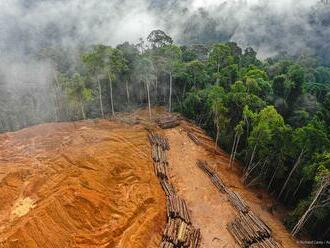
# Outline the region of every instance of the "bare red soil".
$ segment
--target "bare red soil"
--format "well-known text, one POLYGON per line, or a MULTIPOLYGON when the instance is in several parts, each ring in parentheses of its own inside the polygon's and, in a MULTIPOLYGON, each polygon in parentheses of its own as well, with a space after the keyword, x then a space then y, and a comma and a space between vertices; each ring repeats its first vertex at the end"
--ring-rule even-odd
POLYGON ((144 127, 139 125, 132 126, 108 121, 85 121, 76 123, 68 123, 48 124, 31 127, 17 132, 0 135, 0 247, 126 247, 157 247, 160 241, 162 228, 165 222, 165 197, 156 178, 153 174, 149 143, 144 127))
MULTIPOLYGON (((0 248, 15 247, 79 247, 158 248, 166 221, 166 211, 165 196, 154 173, 146 128, 156 127, 145 118, 147 114, 145 110, 141 110, 131 115, 120 115, 117 121, 96 120, 71 123, 59 123, 39 125, 16 132, 0 135, 0 248)), ((229 156, 221 151, 216 155, 210 151, 214 144, 200 129, 182 120, 181 126, 160 132, 168 138, 171 148, 168 155, 171 180, 175 185, 179 195, 186 200, 194 226, 201 228, 203 248, 236 247, 233 239, 226 229, 226 225, 237 214, 224 195, 220 194, 212 184, 209 179, 196 165, 196 159, 205 160, 216 169, 226 184, 241 195, 256 213, 272 228, 274 237, 285 247, 298 247, 276 215, 268 212, 264 206, 273 200, 267 195, 258 198, 256 193, 241 184, 238 169, 231 170, 227 168, 229 156), (209 147, 198 146, 187 137, 185 129, 197 132, 209 147)), ((154 108, 154 114, 163 112, 154 108)))

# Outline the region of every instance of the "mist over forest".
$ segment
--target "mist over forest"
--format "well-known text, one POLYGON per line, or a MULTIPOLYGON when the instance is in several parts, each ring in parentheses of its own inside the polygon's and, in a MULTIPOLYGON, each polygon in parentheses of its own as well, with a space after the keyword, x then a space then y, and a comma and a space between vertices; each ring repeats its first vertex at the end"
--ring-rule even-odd
MULTIPOLYGON (((317 0, 307 1, 272 1, 254 0, 216 1, 208 0, 180 1, 170 0, 166 1, 152 0, 123 1, 119 0, 110 1, 104 0, 97 1, 83 0, 56 1, 40 0, 15 0, 0 2, 0 51, 1 55, 0 70, 0 80, 3 105, 19 105, 18 112, 32 111, 30 105, 26 111, 23 106, 29 106, 24 101, 25 95, 41 93, 33 105, 39 121, 46 120, 52 110, 52 103, 47 100, 50 85, 54 78, 54 71, 64 72, 79 66, 81 52, 96 44, 102 44, 115 46, 126 41, 136 44, 140 38, 146 38, 151 30, 158 29, 164 30, 173 38, 175 42, 182 45, 205 44, 233 41, 243 48, 252 47, 257 53, 258 57, 264 59, 271 56, 281 55, 286 56, 299 56, 303 54, 307 56, 316 56, 320 65, 329 65, 330 49, 330 22, 329 7, 317 0), (56 53, 57 61, 63 56, 62 62, 56 65, 40 54, 52 51, 62 51, 56 53)), ((2 106, 2 112, 11 110, 6 110, 2 106)))
POLYGON ((220 1, 210 0, 177 1, 172 0, 13 0, 0 2, 0 132, 8 132, 47 122, 60 122, 102 118, 115 118, 118 112, 131 111, 139 107, 147 107, 152 120, 152 106, 165 106, 169 112, 176 111, 193 121, 207 132, 224 151, 231 154, 231 160, 240 159, 244 171, 242 182, 248 186, 257 186, 267 191, 289 210, 284 223, 293 236, 297 237, 301 234, 317 239, 329 239, 330 235, 330 150, 330 5, 328 0, 277 1, 253 0, 220 1))

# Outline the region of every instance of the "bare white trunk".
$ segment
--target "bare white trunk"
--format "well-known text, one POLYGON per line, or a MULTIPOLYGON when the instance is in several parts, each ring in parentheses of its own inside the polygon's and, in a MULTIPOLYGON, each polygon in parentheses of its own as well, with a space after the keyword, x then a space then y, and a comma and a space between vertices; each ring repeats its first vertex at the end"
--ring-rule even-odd
POLYGON ((216 136, 215 147, 215 151, 217 151, 218 146, 219 134, 220 132, 218 124, 216 129, 217 129, 216 133, 217 131, 216 136))
POLYGON ((158 78, 156 73, 155 84, 155 96, 156 102, 158 105, 158 78))
POLYGON ((80 102, 82 116, 84 120, 86 119, 85 110, 84 109, 84 105, 82 101, 81 104, 80 102))
POLYGON ((251 155, 251 157, 247 168, 248 170, 251 165, 254 159, 255 154, 258 143, 258 139, 256 143, 255 144, 255 145, 253 149, 253 151, 251 155))
POLYGON ((304 179, 305 178, 301 178, 301 179, 298 185, 293 194, 293 197, 296 197, 296 193, 297 194, 304 179))
POLYGON ((289 174, 289 175, 286 180, 278 196, 278 198, 279 200, 282 195, 288 184, 288 183, 292 176, 295 171, 300 164, 301 162, 302 157, 304 153, 304 150, 302 150, 299 156, 289 174))
POLYGON ((110 92, 110 97, 111 107, 112 115, 114 118, 115 114, 114 110, 113 97, 113 93, 112 80, 110 74, 108 73, 109 82, 110 92))
POLYGON ((150 121, 152 118, 151 107, 150 98, 150 94, 149 83, 146 83, 147 93, 148 98, 148 102, 149 116, 150 121))
POLYGON ((169 112, 171 112, 172 108, 172 83, 173 77, 172 79, 172 75, 171 71, 169 75, 170 77, 170 82, 169 89, 170 87, 169 98, 169 112))
POLYGON ((276 168, 277 169, 275 169, 271 179, 268 185, 267 190, 269 191, 274 180, 276 175, 279 168, 278 164, 276 168))
POLYGON ((98 87, 99 94, 100 108, 102 117, 104 118, 103 104, 102 97, 102 92, 101 85, 99 79, 97 79, 98 87))
POLYGON ((316 194, 312 202, 309 206, 308 208, 301 218, 300 218, 298 222, 292 230, 291 234, 294 236, 299 232, 308 219, 313 210, 315 205, 317 202, 319 197, 323 191, 324 188, 326 188, 322 185, 321 185, 316 194))
POLYGON ((240 134, 237 138, 236 145, 234 151, 233 158, 231 162, 232 162, 231 164, 231 168, 235 160, 236 156, 239 143, 241 135, 240 137, 240 134))
POLYGON ((259 160, 256 164, 254 164, 250 165, 246 171, 245 172, 242 178, 241 177, 241 181, 245 184, 251 173, 259 166, 260 162, 259 160))
POLYGON ((130 99, 129 89, 128 84, 128 80, 126 80, 126 91, 127 101, 127 105, 129 105, 130 99))
POLYGON ((232 160, 233 158, 233 154, 236 146, 236 142, 237 134, 235 131, 235 134, 234 139, 231 151, 230 159, 229 163, 229 167, 231 167, 232 160))

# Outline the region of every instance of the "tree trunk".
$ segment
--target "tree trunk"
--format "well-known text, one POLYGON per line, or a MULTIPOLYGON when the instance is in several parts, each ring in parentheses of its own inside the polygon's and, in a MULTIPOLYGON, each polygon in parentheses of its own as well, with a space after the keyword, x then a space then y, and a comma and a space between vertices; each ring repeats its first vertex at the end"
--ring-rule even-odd
POLYGON ((232 162, 231 166, 231 168, 233 163, 234 163, 236 156, 239 143, 241 135, 240 134, 237 138, 236 145, 234 151, 233 158, 231 162, 232 162))
POLYGON ((127 105, 129 105, 130 99, 129 89, 128 84, 128 80, 126 80, 126 91, 127 101, 127 105))
POLYGON ((268 185, 267 190, 269 191, 274 180, 276 175, 279 168, 278 164, 276 168, 277 169, 275 169, 271 179, 268 185))
POLYGON ((170 78, 170 82, 169 89, 170 87, 169 100, 169 112, 171 112, 172 108, 172 82, 173 78, 172 77, 172 73, 170 72, 169 74, 170 78))
POLYGON ((187 82, 185 81, 182 93, 182 98, 183 100, 185 95, 187 84, 187 82))
POLYGON ((310 214, 313 210, 314 209, 314 205, 316 204, 319 197, 323 191, 324 187, 325 186, 321 185, 314 198, 312 202, 306 211, 292 230, 292 232, 291 233, 293 237, 299 232, 305 223, 308 219, 310 214))
POLYGON ((253 151, 251 155, 250 161, 247 168, 249 168, 253 161, 255 154, 258 143, 258 140, 257 140, 253 149, 253 151))
POLYGON ((233 157, 234 152, 236 145, 237 132, 235 132, 235 133, 234 139, 231 151, 230 159, 229 163, 229 167, 231 167, 231 164, 233 157))
POLYGON ((109 81, 110 93, 110 97, 111 107, 112 115, 114 118, 115 114, 114 110, 113 97, 113 93, 112 80, 109 72, 108 74, 109 81))
POLYGON ((150 121, 152 117, 151 110, 150 95, 149 83, 147 83, 146 86, 147 90, 148 102, 149 116, 150 121))
POLYGON ((102 92, 101 85, 99 79, 97 79, 99 94, 100 108, 102 117, 104 118, 103 104, 102 97, 102 92))
POLYGON ((158 103, 158 78, 156 73, 155 82, 155 99, 157 105, 158 103))
POLYGON ((217 129, 216 133, 217 131, 216 136, 215 147, 215 151, 217 151, 218 146, 219 134, 220 132, 218 124, 216 129, 217 129))
POLYGON ((84 106, 83 102, 80 103, 81 111, 84 121, 86 118, 85 111, 84 110, 84 106))
POLYGON ((59 84, 58 79, 56 73, 54 73, 55 85, 55 121, 58 122, 60 118, 59 109, 60 111, 60 106, 59 102, 60 102, 58 98, 59 90, 59 84))
POLYGON ((278 196, 278 199, 280 199, 283 193, 287 186, 287 185, 293 174, 299 165, 300 165, 301 161, 304 151, 305 150, 302 150, 298 158, 290 172, 289 175, 286 180, 278 196))
POLYGON ((256 164, 251 164, 244 173, 244 174, 241 179, 242 183, 246 184, 246 182, 250 174, 259 166, 260 162, 259 160, 256 164))
POLYGON ((302 183, 304 179, 304 177, 302 178, 301 179, 298 185, 293 194, 293 198, 295 198, 297 193, 298 193, 299 190, 302 183))

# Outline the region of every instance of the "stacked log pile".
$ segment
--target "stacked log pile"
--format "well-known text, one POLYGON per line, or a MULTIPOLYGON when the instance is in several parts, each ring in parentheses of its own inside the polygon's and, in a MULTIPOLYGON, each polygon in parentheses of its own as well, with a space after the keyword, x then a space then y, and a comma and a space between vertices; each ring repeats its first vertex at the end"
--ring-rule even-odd
POLYGON ((155 173, 158 178, 167 198, 167 217, 168 221, 164 231, 162 241, 160 245, 161 248, 196 248, 200 247, 201 239, 200 229, 196 229, 192 226, 186 202, 183 199, 176 195, 175 189, 169 180, 168 169, 167 152, 170 148, 169 144, 167 139, 157 134, 151 133, 148 136, 150 142, 152 146, 152 156, 154 163, 154 167, 155 173))
POLYGON ((196 145, 201 145, 201 143, 199 139, 198 139, 196 135, 189 131, 188 130, 187 135, 196 145))
POLYGON ((168 176, 167 167, 165 163, 158 162, 154 162, 154 169, 156 176, 162 179, 168 179, 168 176))
POLYGON ((173 128, 179 125, 180 125, 179 121, 177 117, 178 116, 171 116, 163 117, 158 119, 158 125, 161 127, 159 128, 166 129, 173 128))
POLYGON ((274 239, 270 237, 270 238, 263 240, 257 243, 251 245, 250 248, 278 248, 283 247, 277 243, 274 239))
POLYGON ((240 245, 242 247, 248 247, 253 244, 261 242, 271 237, 271 231, 267 225, 258 217, 251 211, 245 214, 240 211, 239 216, 226 226, 235 239, 240 245))
POLYGON ((229 189, 226 189, 227 197, 230 202, 231 202, 232 206, 233 206, 239 211, 243 213, 248 213, 249 209, 249 208, 245 202, 240 196, 239 194, 234 192, 229 189))
POLYGON ((206 161, 197 160, 197 166, 204 172, 209 176, 212 182, 220 192, 224 193, 226 192, 226 188, 223 182, 211 167, 209 167, 206 161))
POLYGON ((189 224, 191 224, 191 223, 188 211, 187 206, 185 201, 179 197, 175 195, 170 195, 167 199, 167 212, 168 218, 179 218, 189 224))
POLYGON ((183 247, 192 248, 199 247, 199 245, 201 238, 200 230, 198 229, 194 229, 193 227, 182 220, 177 218, 178 219, 169 219, 169 220, 165 228, 165 229, 163 237, 163 243, 169 243, 175 245, 172 247, 183 247))
POLYGON ((160 180, 161 185, 167 197, 171 197, 170 196, 175 194, 175 189, 174 187, 168 180, 164 179, 162 180, 160 180))
POLYGON ((231 222, 227 226, 228 231, 229 231, 239 245, 244 248, 249 247, 278 248, 281 247, 271 236, 271 229, 257 216, 251 211, 249 207, 245 202, 240 196, 239 194, 234 192, 226 187, 222 180, 218 176, 214 169, 211 168, 206 161, 202 161, 198 160, 196 164, 204 173, 208 175, 213 183, 220 192, 227 194, 227 198, 233 207, 238 211, 239 215, 231 222))

